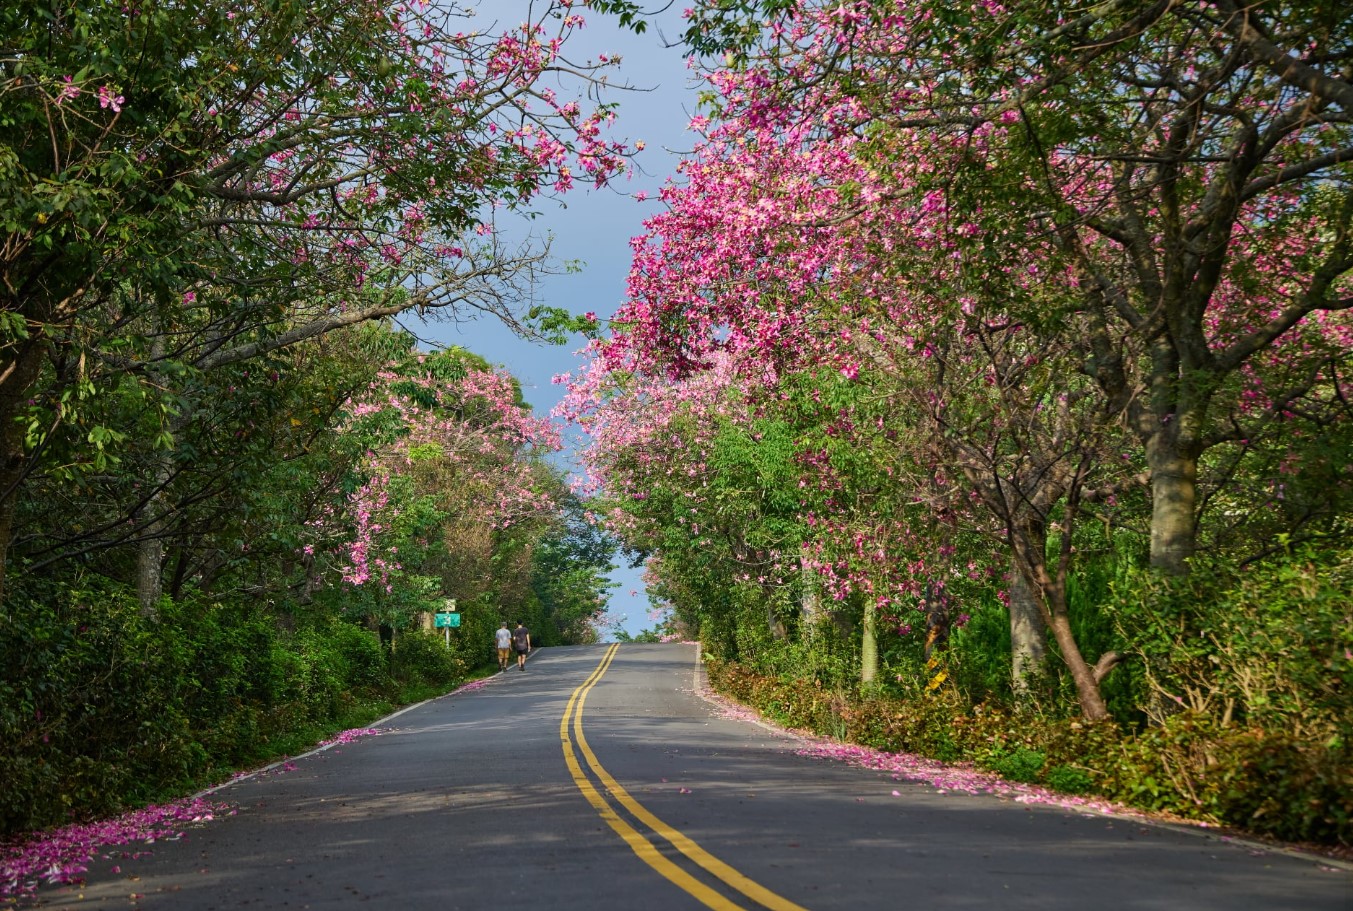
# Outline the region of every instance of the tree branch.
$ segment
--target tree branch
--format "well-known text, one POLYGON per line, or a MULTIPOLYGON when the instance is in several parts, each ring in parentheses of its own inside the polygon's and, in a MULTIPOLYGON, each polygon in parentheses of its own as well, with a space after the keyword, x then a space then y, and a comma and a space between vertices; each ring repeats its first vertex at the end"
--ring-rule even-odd
POLYGON ((1337 105, 1347 112, 1353 113, 1353 86, 1345 80, 1331 77, 1301 62, 1297 57, 1274 44, 1253 24, 1250 8, 1242 10, 1229 0, 1217 0, 1216 7, 1228 15, 1224 27, 1279 79, 1291 86, 1302 89, 1317 97, 1337 105))

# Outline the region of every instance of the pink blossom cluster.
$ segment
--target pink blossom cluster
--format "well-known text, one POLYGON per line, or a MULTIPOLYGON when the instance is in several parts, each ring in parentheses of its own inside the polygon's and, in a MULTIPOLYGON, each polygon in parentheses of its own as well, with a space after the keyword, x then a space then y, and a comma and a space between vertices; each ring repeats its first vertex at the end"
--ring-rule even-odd
MULTIPOLYGON (((81 96, 85 89, 72 75, 64 75, 58 85, 56 93, 52 98, 53 103, 58 106, 74 101, 81 96)), ((99 84, 94 92, 100 109, 109 110, 115 114, 122 112, 122 106, 126 101, 125 97, 107 84, 99 84)))
POLYGON ((350 514, 354 527, 353 537, 347 548, 349 563, 339 568, 343 581, 351 585, 362 585, 371 579, 374 572, 380 584, 388 587, 391 572, 401 568, 393 553, 372 557, 373 548, 377 546, 376 539, 385 528, 382 519, 389 504, 388 476, 375 474, 361 488, 349 495, 350 514))

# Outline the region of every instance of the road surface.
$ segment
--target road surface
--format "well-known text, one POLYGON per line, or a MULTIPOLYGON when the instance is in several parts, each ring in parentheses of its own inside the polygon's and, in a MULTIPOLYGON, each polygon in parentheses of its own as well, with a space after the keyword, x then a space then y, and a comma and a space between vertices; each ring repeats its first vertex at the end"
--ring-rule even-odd
POLYGON ((141 847, 149 856, 95 861, 83 886, 43 887, 35 901, 52 908, 235 909, 579 909, 837 911, 868 909, 1184 909, 1350 911, 1351 874, 1307 859, 1268 853, 1175 829, 897 782, 889 775, 796 755, 790 737, 728 716, 696 693, 694 645, 628 645, 540 649, 522 672, 513 667, 481 689, 425 703, 383 722, 386 733, 299 758, 287 766, 228 786, 213 795, 239 811, 188 830, 185 839, 141 847))

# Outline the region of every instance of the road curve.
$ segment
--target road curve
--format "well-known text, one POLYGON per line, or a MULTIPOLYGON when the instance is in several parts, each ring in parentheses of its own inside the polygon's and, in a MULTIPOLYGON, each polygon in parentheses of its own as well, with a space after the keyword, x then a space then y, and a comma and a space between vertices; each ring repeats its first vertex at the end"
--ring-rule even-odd
POLYGON ((34 901, 51 908, 239 909, 380 908, 452 911, 530 904, 551 909, 756 909, 821 911, 866 909, 1175 909, 1349 911, 1353 876, 1305 859, 1266 853, 1173 829, 895 782, 884 774, 796 756, 787 736, 725 716, 696 693, 693 645, 628 645, 540 649, 523 672, 511 669, 476 691, 428 702, 383 722, 384 734, 297 759, 291 765, 230 785, 213 795, 239 811, 188 830, 184 839, 126 850, 152 852, 134 860, 117 853, 92 863, 84 886, 46 887, 34 901))

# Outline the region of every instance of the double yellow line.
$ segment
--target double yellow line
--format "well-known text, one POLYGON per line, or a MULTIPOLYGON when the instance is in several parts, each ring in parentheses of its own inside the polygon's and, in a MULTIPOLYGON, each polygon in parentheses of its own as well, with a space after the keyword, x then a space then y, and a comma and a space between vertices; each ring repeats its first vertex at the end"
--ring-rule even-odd
POLYGON ((800 906, 760 885, 711 855, 686 836, 665 824, 635 800, 601 765, 588 744, 583 732, 582 717, 587 695, 609 668, 619 647, 614 643, 608 649, 596 669, 571 695, 560 723, 560 734, 566 764, 577 787, 602 818, 629 846, 637 856, 661 875, 715 911, 746 911, 743 907, 689 873, 660 852, 651 840, 618 814, 583 771, 577 755, 580 751, 588 767, 614 801, 640 823, 669 843, 685 857, 723 883, 771 911, 807 911, 800 906))

